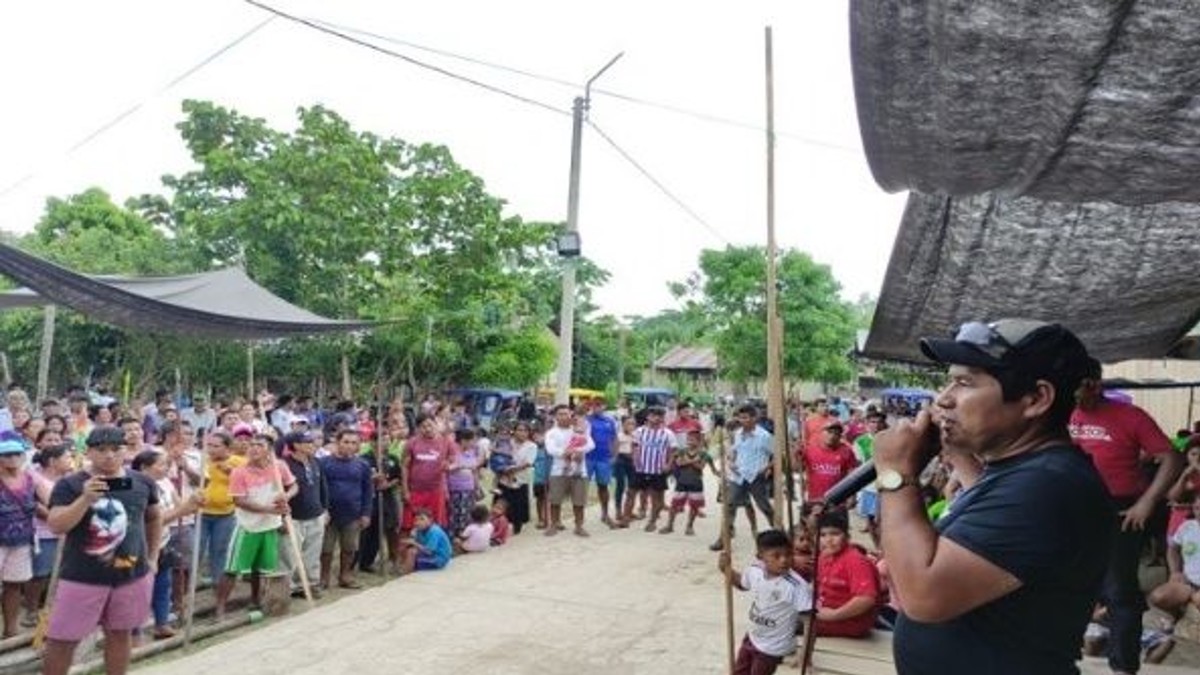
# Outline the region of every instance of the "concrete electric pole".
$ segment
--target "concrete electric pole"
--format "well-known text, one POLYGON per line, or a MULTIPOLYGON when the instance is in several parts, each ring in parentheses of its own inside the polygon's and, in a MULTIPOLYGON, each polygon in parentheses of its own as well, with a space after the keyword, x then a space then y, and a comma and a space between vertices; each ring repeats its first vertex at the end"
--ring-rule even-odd
POLYGON ((568 404, 572 378, 573 360, 573 342, 576 286, 576 265, 581 251, 578 230, 579 189, 581 166, 581 153, 583 124, 590 105, 590 89, 593 83, 622 56, 623 52, 615 56, 586 82, 584 97, 575 97, 573 107, 573 119, 567 219, 565 232, 559 237, 558 251, 563 260, 562 294, 559 327, 559 347, 555 404, 568 404))

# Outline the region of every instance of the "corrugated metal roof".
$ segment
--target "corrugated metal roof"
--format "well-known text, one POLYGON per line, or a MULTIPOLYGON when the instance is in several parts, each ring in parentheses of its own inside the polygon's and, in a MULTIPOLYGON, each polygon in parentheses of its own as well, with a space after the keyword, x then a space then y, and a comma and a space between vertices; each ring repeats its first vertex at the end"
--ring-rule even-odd
POLYGON ((676 346, 654 362, 654 368, 660 370, 715 371, 719 368, 719 362, 715 350, 709 347, 694 347, 676 346))

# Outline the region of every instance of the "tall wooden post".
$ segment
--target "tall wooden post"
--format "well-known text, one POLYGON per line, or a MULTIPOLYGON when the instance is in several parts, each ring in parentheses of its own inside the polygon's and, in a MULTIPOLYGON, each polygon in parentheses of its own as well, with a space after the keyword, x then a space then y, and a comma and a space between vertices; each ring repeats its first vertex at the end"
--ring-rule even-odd
POLYGON ((256 400, 255 379, 255 371, 254 348, 253 342, 248 342, 246 347, 247 359, 247 379, 246 383, 247 389, 247 400, 252 401, 256 400))
POLYGON ((56 306, 51 304, 45 306, 43 310, 43 329, 39 359, 37 378, 37 402, 47 399, 49 388, 49 374, 56 324, 56 306))
POLYGON ((772 29, 768 25, 765 30, 767 169, 767 249, 766 272, 767 370, 767 390, 768 414, 774 424, 774 495, 775 527, 781 527, 786 520, 784 516, 784 455, 788 450, 786 446, 786 415, 782 407, 783 398, 781 352, 781 328, 777 310, 778 294, 776 267, 777 261, 777 247, 775 233, 775 172, 774 149, 775 143, 774 118, 772 29))

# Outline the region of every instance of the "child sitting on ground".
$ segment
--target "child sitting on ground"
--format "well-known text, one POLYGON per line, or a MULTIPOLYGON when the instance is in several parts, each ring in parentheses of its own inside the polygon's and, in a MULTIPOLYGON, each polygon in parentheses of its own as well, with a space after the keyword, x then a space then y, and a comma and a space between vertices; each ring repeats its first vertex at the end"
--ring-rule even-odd
POLYGON ((499 546, 506 543, 512 530, 511 526, 507 517, 508 504, 506 500, 498 497, 493 502, 491 509, 491 523, 493 530, 490 542, 492 546, 499 546))
POLYGON ((878 609, 880 593, 878 573, 873 563, 855 546, 850 544, 848 518, 844 511, 827 511, 820 514, 817 522, 819 539, 818 586, 815 628, 816 636, 845 637, 866 637, 874 625, 878 609))
POLYGON ((486 505, 478 504, 473 507, 470 512, 470 522, 455 541, 455 551, 462 553, 482 553, 487 551, 491 544, 491 539, 494 532, 494 527, 490 520, 491 511, 486 505))
POLYGON ((402 540, 402 574, 408 574, 416 571, 439 570, 447 567, 452 555, 452 547, 449 537, 442 528, 433 522, 431 512, 424 508, 415 510, 413 536, 402 540))
POLYGON ((749 614, 750 626, 738 651, 734 669, 734 675, 771 675, 785 656, 791 654, 795 649, 801 614, 812 609, 812 590, 810 584, 793 571, 792 544, 787 534, 778 530, 768 530, 756 535, 756 562, 744 571, 731 570, 729 552, 724 550, 719 557, 719 568, 723 573, 730 569, 735 587, 754 594, 749 614))

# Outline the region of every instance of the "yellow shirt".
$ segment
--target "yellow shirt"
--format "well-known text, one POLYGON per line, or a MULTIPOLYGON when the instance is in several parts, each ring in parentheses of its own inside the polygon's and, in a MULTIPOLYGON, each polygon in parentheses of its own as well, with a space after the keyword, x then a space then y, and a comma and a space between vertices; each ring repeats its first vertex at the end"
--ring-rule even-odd
POLYGON ((229 485, 230 473, 233 469, 247 464, 246 457, 232 455, 223 462, 226 470, 223 470, 211 462, 206 465, 206 481, 204 494, 205 502, 201 510, 201 514, 220 516, 233 514, 235 507, 229 492, 229 485))

